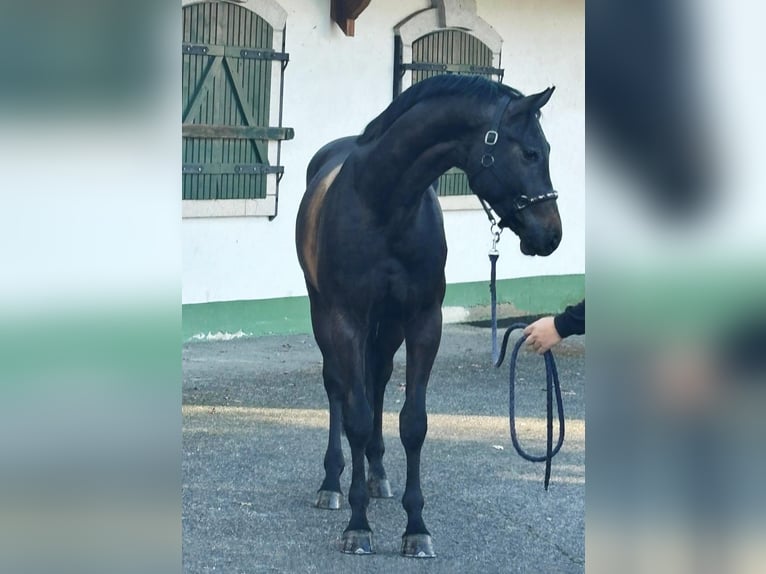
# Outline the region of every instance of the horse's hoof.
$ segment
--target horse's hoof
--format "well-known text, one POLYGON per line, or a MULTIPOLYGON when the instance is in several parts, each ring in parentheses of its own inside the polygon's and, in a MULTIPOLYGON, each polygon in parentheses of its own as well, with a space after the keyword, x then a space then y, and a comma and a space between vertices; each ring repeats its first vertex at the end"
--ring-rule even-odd
POLYGON ((341 493, 333 491, 319 490, 316 503, 316 507, 321 509, 336 510, 340 509, 341 505, 341 493))
POLYGON ((341 552, 348 554, 361 555, 368 555, 374 553, 372 538, 372 532, 365 530, 353 530, 344 532, 341 542, 341 552))
POLYGON ((372 477, 368 479, 367 484, 368 493, 371 498, 392 498, 393 496, 390 483, 387 479, 380 479, 372 477))
POLYGON ((421 558, 435 558, 436 556, 433 548, 432 537, 428 534, 411 534, 409 535, 403 535, 402 540, 401 554, 406 557, 421 558))

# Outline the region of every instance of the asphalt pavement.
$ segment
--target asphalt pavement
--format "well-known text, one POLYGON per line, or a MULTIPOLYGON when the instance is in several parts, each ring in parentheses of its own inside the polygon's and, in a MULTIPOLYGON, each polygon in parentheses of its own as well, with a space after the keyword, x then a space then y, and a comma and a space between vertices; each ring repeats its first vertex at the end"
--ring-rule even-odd
MULTIPOLYGON (((340 511, 319 510, 312 506, 323 475, 323 460, 327 437, 327 404, 321 377, 321 355, 311 335, 272 336, 185 344, 183 351, 183 449, 182 482, 184 572, 267 573, 407 573, 411 572, 466 573, 480 572, 569 573, 584 572, 585 427, 585 337, 571 337, 556 349, 566 417, 566 437, 563 448, 554 459, 549 491, 543 489, 544 465, 526 462, 516 454, 510 442, 508 419, 508 368, 490 366, 490 329, 466 325, 446 325, 428 390, 429 429, 422 455, 422 485, 425 498, 424 518, 431 532, 437 557, 425 560, 400 557, 399 548, 407 517, 400 503, 405 477, 404 452, 398 437, 398 412, 404 399, 404 352, 397 353, 393 377, 386 390, 384 433, 387 449, 384 462, 395 498, 371 500, 368 512, 377 554, 370 556, 343 555, 337 548, 350 514, 346 500, 340 511)), ((517 381, 517 426, 523 446, 537 454, 545 452, 545 381, 543 360, 530 353, 521 353, 517 381)), ((350 453, 343 439, 347 466, 341 480, 346 494, 350 480, 350 453)))

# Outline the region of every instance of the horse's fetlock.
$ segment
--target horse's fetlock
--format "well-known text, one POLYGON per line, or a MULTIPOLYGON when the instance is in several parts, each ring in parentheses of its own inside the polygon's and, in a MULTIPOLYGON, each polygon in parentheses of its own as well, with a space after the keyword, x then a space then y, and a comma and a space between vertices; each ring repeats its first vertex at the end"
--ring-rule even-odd
POLYGON ((375 440, 371 440, 367 446, 366 453, 369 459, 373 460, 377 460, 382 459, 385 453, 385 447, 382 441, 375 440))
POLYGON ((343 472, 345 468, 345 464, 341 461, 340 463, 334 460, 325 460, 324 464, 324 468, 327 474, 331 475, 340 476, 343 472))
POLYGON ((405 492, 402 498, 402 506, 408 514, 413 512, 420 513, 424 506, 424 500, 422 493, 406 491, 405 492))
POLYGON ((363 483, 361 488, 356 488, 352 487, 349 491, 348 499, 351 507, 360 507, 367 508, 369 501, 369 496, 365 485, 363 483))

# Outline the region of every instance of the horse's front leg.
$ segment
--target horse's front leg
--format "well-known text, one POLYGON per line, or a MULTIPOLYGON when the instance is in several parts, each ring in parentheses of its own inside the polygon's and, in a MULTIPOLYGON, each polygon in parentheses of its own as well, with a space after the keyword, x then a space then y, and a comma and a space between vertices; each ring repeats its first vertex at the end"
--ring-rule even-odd
POLYGON ((423 520, 422 511, 424 504, 420 481, 420 458, 421 450, 427 431, 426 396, 427 383, 440 342, 442 322, 441 309, 438 304, 410 321, 406 328, 407 365, 406 370, 406 399, 400 414, 399 425, 401 441, 405 449, 407 462, 406 488, 402 500, 403 506, 408 516, 408 523, 402 539, 401 553, 405 556, 414 557, 435 557, 431 536, 423 520))

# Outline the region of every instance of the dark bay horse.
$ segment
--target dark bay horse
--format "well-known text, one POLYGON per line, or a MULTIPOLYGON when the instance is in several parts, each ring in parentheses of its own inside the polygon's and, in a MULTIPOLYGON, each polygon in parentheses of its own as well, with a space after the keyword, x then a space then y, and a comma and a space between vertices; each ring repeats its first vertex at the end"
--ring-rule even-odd
POLYGON ((394 352, 406 341, 406 394, 399 420, 400 437, 406 453, 407 472, 402 504, 409 517, 401 546, 404 556, 435 557, 431 538, 422 516, 424 501, 420 484, 420 452, 427 432, 426 388, 441 336, 447 249, 442 217, 433 182, 454 165, 467 172, 471 189, 497 213, 501 225, 517 233, 523 254, 547 256, 557 248, 561 238, 561 225, 549 172, 549 145, 539 124, 540 108, 549 100, 554 88, 527 97, 509 87, 474 76, 437 76, 418 83, 394 100, 360 135, 336 140, 322 147, 307 167, 307 189, 297 216, 296 244, 310 299, 313 330, 323 357, 323 379, 329 402, 329 441, 324 459, 325 477, 320 487, 317 507, 339 509, 341 497, 340 477, 345 464, 341 446, 341 426, 345 431, 352 454, 352 478, 348 498, 352 516, 342 538, 342 552, 357 554, 373 553, 372 536, 366 513, 369 497, 392 497, 383 464, 382 412, 385 387, 392 373, 394 352))

